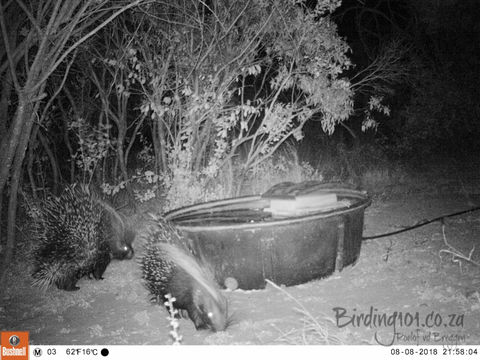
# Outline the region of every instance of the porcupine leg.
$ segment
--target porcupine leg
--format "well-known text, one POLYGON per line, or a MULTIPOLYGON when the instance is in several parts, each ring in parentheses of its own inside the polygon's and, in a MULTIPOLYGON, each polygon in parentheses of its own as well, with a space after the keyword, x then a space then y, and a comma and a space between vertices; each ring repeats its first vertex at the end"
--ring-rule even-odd
POLYGON ((108 253, 104 253, 99 255, 97 261, 96 261, 92 272, 93 276, 96 280, 103 280, 103 274, 105 271, 110 261, 110 256, 108 253))
POLYGON ((179 311, 179 315, 181 318, 185 318, 186 319, 190 317, 187 311, 183 309, 179 309, 181 310, 177 310, 179 311))
POLYGON ((64 278, 65 279, 57 280, 56 283, 55 283, 58 289, 68 291, 76 291, 80 289, 80 288, 76 286, 77 280, 78 282, 78 277, 75 275, 71 275, 64 278))

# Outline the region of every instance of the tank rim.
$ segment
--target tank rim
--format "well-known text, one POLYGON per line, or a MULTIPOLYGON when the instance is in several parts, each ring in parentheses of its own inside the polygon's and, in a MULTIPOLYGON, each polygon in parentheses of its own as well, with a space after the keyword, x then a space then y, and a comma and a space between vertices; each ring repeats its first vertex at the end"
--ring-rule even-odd
POLYGON ((339 188, 329 188, 324 190, 325 193, 335 193, 341 197, 357 199, 358 201, 351 205, 326 211, 318 211, 306 214, 281 218, 273 218, 266 221, 259 221, 247 223, 229 223, 202 225, 182 225, 179 218, 188 215, 192 216, 218 212, 228 210, 225 206, 247 203, 260 205, 251 209, 265 208, 265 206, 269 204, 269 200, 261 197, 261 195, 253 195, 217 200, 196 204, 174 209, 164 214, 166 220, 174 222, 179 229, 186 230, 190 232, 211 231, 219 231, 229 229, 247 230, 262 227, 268 227, 327 218, 346 214, 357 211, 359 209, 368 207, 371 203, 371 199, 366 192, 351 189, 339 188))

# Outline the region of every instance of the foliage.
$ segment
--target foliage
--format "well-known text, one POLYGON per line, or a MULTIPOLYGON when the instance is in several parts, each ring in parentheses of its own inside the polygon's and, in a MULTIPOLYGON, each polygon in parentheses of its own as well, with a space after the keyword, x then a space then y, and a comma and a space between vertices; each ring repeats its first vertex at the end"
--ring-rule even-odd
POLYGON ((288 143, 269 158, 257 165, 253 167, 246 173, 245 182, 241 189, 241 195, 261 194, 277 183, 286 182, 300 182, 308 180, 324 180, 323 173, 314 169, 310 163, 306 161, 301 161, 294 145, 288 143))
MULTIPOLYGON (((331 134, 339 122, 348 118, 352 111, 352 91, 349 81, 340 75, 351 65, 347 56, 348 46, 338 35, 336 27, 328 15, 339 5, 339 1, 323 0, 312 10, 295 1, 285 0, 269 3, 262 0, 254 0, 246 2, 212 2, 211 6, 193 1, 183 1, 181 6, 158 3, 150 7, 149 12, 153 17, 137 16, 142 21, 131 34, 132 40, 124 49, 122 66, 129 67, 126 81, 133 82, 144 98, 139 111, 150 119, 156 170, 165 173, 166 185, 194 190, 198 185, 208 185, 241 150, 246 154, 240 176, 270 157, 286 139, 292 136, 301 140, 303 124, 314 114, 321 113, 323 130, 331 134)), ((120 64, 109 62, 112 67, 120 64)))
POLYGON ((109 133, 110 126, 101 123, 94 127, 90 126, 83 118, 79 118, 69 124, 69 130, 74 133, 77 138, 78 148, 73 157, 79 169, 81 169, 83 173, 82 183, 90 183, 97 167, 101 160, 105 158, 114 141, 110 138, 109 133))
POLYGON ((170 321, 169 322, 171 329, 169 333, 173 341, 172 345, 181 345, 182 337, 178 332, 179 327, 179 323, 178 318, 179 312, 174 306, 174 302, 176 301, 175 297, 172 297, 170 293, 165 296, 167 300, 164 303, 167 308, 169 315, 166 319, 170 321))
POLYGON ((355 131, 363 133, 370 129, 377 131, 380 121, 388 118, 396 100, 398 90, 408 82, 411 70, 411 53, 412 45, 409 32, 415 27, 417 19, 413 14, 407 1, 383 0, 366 0, 368 1, 345 2, 335 15, 336 20, 346 36, 352 48, 355 65, 350 78, 355 95, 355 115, 348 122, 348 130, 353 137, 357 138, 355 131))

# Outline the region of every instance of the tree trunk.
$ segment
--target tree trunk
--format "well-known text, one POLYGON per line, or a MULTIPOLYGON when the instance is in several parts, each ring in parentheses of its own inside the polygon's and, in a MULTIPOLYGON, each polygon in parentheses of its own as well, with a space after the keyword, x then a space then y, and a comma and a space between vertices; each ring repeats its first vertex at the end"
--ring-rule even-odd
MULTIPOLYGON (((7 179, 10 178, 10 192, 8 209, 7 238, 5 252, 0 267, 0 284, 2 284, 6 271, 14 253, 15 245, 15 226, 18 189, 21 178, 23 162, 33 123, 34 116, 34 106, 28 97, 22 94, 19 99, 19 103, 11 132, 14 135, 9 142, 5 141, 1 147, 7 147, 6 143, 8 143, 7 154, 0 159, 2 160, 0 191, 4 192, 7 179), (12 162, 14 156, 14 165, 12 170, 12 162)), ((0 202, 0 214, 2 204, 0 202)), ((35 107, 38 108, 39 101, 35 107)))
MULTIPOLYGON (((27 102, 26 97, 21 96, 19 100, 19 104, 17 108, 16 114, 9 130, 7 137, 3 138, 0 147, 0 192, 3 192, 11 171, 13 161, 16 150, 22 136, 26 136, 22 131, 27 119, 31 117, 33 104, 27 102)), ((2 205, 0 202, 0 210, 2 205)))
POLYGON ((166 150, 167 146, 166 139, 165 124, 159 118, 158 123, 158 132, 160 147, 159 152, 160 150, 161 169, 162 173, 166 173, 168 171, 168 167, 166 150))
MULTIPOLYGON (((51 167, 52 171, 53 184, 52 185, 54 194, 58 194, 59 186, 59 174, 58 165, 55 157, 54 154, 50 148, 47 140, 39 130, 38 134, 38 138, 40 141, 45 151, 50 162, 51 167)), ((31 138, 34 140, 36 139, 31 138)))
MULTIPOLYGON (((16 114, 8 132, 7 136, 1 139, 0 150, 0 217, 3 213, 3 197, 6 185, 9 178, 14 155, 18 145, 21 132, 27 116, 32 113, 32 104, 27 103, 24 97, 19 98, 19 104, 17 108, 16 114)), ((6 268, 3 261, 0 270, 0 284, 2 277, 3 269, 6 268)), ((1 226, 0 228, 0 240, 1 238, 1 226)))

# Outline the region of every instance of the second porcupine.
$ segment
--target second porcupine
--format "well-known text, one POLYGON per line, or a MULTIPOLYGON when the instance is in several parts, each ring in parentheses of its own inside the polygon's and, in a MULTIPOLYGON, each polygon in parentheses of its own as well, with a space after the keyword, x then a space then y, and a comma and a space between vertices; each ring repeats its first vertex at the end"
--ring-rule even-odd
POLYGON ((38 242, 33 252, 34 269, 32 275, 34 285, 44 289, 54 285, 63 290, 71 291, 80 289, 76 285, 77 281, 85 275, 99 279, 103 279, 103 274, 112 258, 127 259, 133 257, 133 250, 131 246, 133 239, 133 233, 126 229, 124 221, 116 211, 103 201, 85 185, 74 184, 66 187, 60 197, 52 197, 45 201, 39 208, 39 217, 35 231, 38 242))
POLYGON ((143 277, 146 286, 157 302, 162 303, 166 302, 165 295, 169 294, 176 299, 172 305, 180 311, 185 310, 197 329, 203 329, 208 328, 214 331, 224 331, 228 325, 228 305, 226 300, 219 290, 212 273, 208 267, 194 258, 185 245, 186 241, 176 228, 168 222, 159 221, 155 229, 148 234, 141 263, 143 277))

